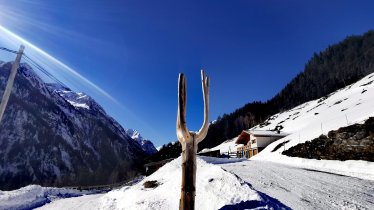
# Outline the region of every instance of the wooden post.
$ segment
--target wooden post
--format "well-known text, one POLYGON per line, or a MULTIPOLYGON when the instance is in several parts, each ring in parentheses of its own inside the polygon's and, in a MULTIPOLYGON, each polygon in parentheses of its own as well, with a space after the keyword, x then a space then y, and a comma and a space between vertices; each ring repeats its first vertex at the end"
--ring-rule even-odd
POLYGON ((11 93, 15 78, 20 62, 24 50, 24 46, 22 45, 21 45, 17 54, 17 56, 15 61, 12 67, 7 83, 6 87, 3 94, 2 100, 0 106, 0 123, 1 121, 11 93))
POLYGON ((207 133, 209 126, 208 120, 209 104, 209 79, 202 69, 201 73, 202 81, 202 88, 204 100, 204 120, 203 124, 201 128, 198 132, 190 132, 187 127, 186 122, 186 80, 183 73, 179 75, 178 98, 178 107, 176 129, 177 136, 182 146, 182 182, 181 187, 180 210, 194 210, 195 206, 196 184, 196 160, 197 146, 205 137, 207 133))
POLYGON ((193 133, 192 137, 192 141, 184 143, 183 142, 182 149, 182 185, 180 203, 180 209, 187 210, 192 210, 196 208, 194 208, 195 200, 195 196, 196 188, 195 190, 196 180, 196 158, 197 146, 195 136, 193 133))

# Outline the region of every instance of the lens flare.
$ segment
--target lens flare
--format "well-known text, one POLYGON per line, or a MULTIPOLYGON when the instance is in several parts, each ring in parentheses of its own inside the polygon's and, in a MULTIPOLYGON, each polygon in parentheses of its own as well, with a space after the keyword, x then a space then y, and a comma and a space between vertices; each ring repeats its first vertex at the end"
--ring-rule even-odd
MULTIPOLYGON (((107 108, 108 113, 115 116, 120 117, 119 121, 123 124, 123 120, 126 119, 126 124, 137 124, 146 128, 154 134, 158 133, 152 126, 143 120, 132 110, 118 101, 107 92, 81 74, 65 62, 57 58, 41 48, 37 46, 37 40, 41 39, 40 34, 47 35, 46 38, 52 37, 80 45, 86 49, 93 45, 98 46, 112 45, 112 42, 82 33, 68 27, 68 25, 61 26, 48 23, 55 18, 68 13, 75 18, 79 18, 81 14, 66 12, 72 8, 70 6, 52 6, 49 2, 38 0, 20 0, 14 1, 0 0, 0 46, 10 48, 8 49, 17 50, 21 44, 26 45, 25 54, 44 68, 56 78, 74 90, 79 91, 84 91, 89 95, 99 101, 102 106, 107 108), (34 41, 30 42, 27 37, 32 37, 34 41), (18 35, 22 31, 22 36, 18 35), (86 40, 82 43, 80 40, 86 40), (84 47, 81 45, 88 45, 84 47)), ((12 60, 15 55, 1 52, 1 59, 12 60)), ((96 17, 86 17, 85 21, 93 21, 96 17)), ((41 74, 39 74, 47 83, 50 79, 41 74)))
POLYGON ((23 38, 14 33, 0 25, 0 30, 11 36, 27 47, 29 47, 39 53, 50 61, 60 66, 63 70, 67 71, 81 80, 87 84, 92 87, 101 94, 103 95, 112 101, 118 103, 111 95, 95 84, 83 76, 73 69, 54 57, 23 38))

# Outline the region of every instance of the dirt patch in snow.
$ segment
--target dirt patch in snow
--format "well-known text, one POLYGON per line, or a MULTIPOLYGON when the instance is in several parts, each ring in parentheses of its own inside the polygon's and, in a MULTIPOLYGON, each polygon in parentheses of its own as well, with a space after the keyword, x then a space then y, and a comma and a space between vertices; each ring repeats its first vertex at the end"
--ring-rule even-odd
POLYGON ((149 180, 151 181, 147 181, 143 183, 144 188, 155 188, 159 186, 161 184, 157 181, 155 180, 149 180))

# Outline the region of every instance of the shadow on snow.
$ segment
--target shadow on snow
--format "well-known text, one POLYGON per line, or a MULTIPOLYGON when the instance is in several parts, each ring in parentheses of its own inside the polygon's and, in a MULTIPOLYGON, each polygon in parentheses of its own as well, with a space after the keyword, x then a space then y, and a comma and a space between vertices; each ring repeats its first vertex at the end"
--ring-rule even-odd
POLYGON ((291 208, 285 205, 276 199, 269 196, 264 193, 256 191, 260 194, 260 195, 263 200, 261 201, 253 200, 247 201, 243 201, 239 203, 235 204, 226 205, 220 208, 220 210, 234 210, 253 209, 287 209, 285 210, 291 209, 291 208))

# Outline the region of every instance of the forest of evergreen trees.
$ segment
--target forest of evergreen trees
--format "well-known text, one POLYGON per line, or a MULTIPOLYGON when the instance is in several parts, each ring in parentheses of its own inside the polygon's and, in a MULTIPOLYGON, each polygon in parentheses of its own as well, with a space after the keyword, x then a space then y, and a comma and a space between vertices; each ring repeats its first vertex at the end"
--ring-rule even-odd
MULTIPOLYGON (((226 140, 238 136, 242 130, 250 128, 265 121, 268 117, 279 112, 284 111, 311 100, 317 99, 355 82, 374 71, 374 30, 371 30, 361 36, 352 36, 348 37, 340 43, 330 46, 322 52, 314 54, 312 58, 307 63, 303 72, 300 73, 293 79, 276 95, 271 99, 266 102, 253 102, 249 103, 229 114, 225 114, 217 119, 215 123, 211 124, 206 139, 199 144, 199 149, 207 148, 211 148, 220 144, 226 140)), ((173 157, 179 157, 181 150, 179 143, 173 145, 169 145, 160 150, 156 159, 161 158, 160 154, 167 154, 168 158, 173 157)))

